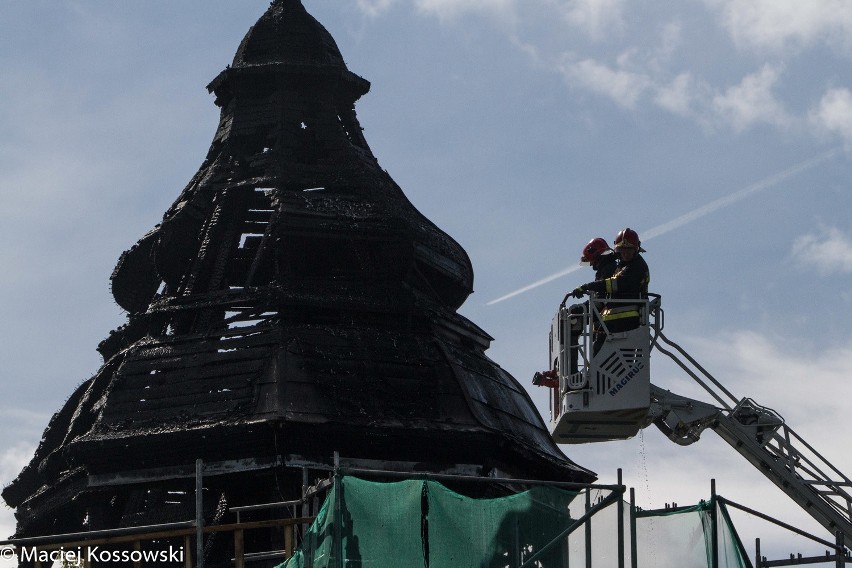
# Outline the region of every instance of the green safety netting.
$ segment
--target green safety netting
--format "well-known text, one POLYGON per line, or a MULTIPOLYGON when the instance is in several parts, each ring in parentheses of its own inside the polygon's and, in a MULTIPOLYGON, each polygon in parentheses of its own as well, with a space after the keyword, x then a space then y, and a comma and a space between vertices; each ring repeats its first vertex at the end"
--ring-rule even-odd
MULTIPOLYGON (((421 479, 392 482, 374 482, 340 475, 304 538, 301 549, 279 568, 347 568, 351 567, 390 568, 515 568, 548 545, 587 510, 575 492, 544 486, 502 498, 476 499, 461 495, 434 481, 421 479)), ((631 525, 635 528, 636 564, 639 568, 707 568, 712 566, 713 511, 716 506, 718 568, 752 568, 723 502, 712 500, 692 507, 671 510, 639 511, 631 523, 629 504, 621 503, 627 513, 622 521, 625 543, 621 565, 619 561, 617 506, 601 509, 590 519, 588 540, 583 528, 560 540, 532 564, 542 568, 585 566, 586 556, 592 556, 594 568, 614 568, 631 565, 631 525)))
POLYGON ((723 502, 718 501, 718 511, 720 512, 719 523, 720 528, 719 533, 719 567, 739 567, 753 568, 751 562, 748 558, 740 538, 732 522, 726 506, 723 502))
POLYGON ((724 504, 712 500, 692 507, 675 509, 670 511, 643 511, 636 514, 637 565, 641 567, 678 568, 704 568, 712 566, 713 518, 714 507, 716 511, 718 568, 751 568, 751 564, 744 552, 739 538, 724 504))
MULTIPOLYGON (((621 506, 624 513, 622 519, 624 544, 622 551, 618 545, 619 510, 617 504, 598 510, 588 521, 588 529, 591 537, 588 543, 586 539, 586 524, 573 532, 568 538, 569 562, 557 566, 561 568, 585 568, 587 556, 591 557, 594 568, 608 568, 631 567, 630 526, 630 504, 622 501, 621 506), (623 562, 619 564, 619 555, 623 555, 623 562)), ((571 503, 572 518, 579 518, 588 510, 584 493, 571 503)), ((591 505, 606 495, 604 490, 592 489, 589 498, 591 505)))
MULTIPOLYGON (((295 555, 281 566, 285 568, 331 568, 361 566, 375 568, 419 568, 426 567, 476 568, 517 566, 547 545, 570 524, 569 505, 577 493, 551 487, 537 487, 511 496, 488 499, 475 499, 461 495, 434 481, 421 479, 389 483, 372 482, 346 476, 339 477, 295 555)), ((542 556, 540 566, 561 566, 568 549, 563 545, 553 547, 542 556)))

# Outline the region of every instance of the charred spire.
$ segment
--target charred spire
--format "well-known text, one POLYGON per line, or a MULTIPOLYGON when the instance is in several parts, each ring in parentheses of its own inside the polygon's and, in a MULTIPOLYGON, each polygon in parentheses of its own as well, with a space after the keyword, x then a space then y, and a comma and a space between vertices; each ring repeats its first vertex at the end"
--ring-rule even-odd
POLYGON ((467 466, 482 474, 497 471, 509 476, 588 481, 593 475, 569 461, 554 445, 524 388, 484 354, 492 338, 455 311, 472 291, 473 269, 463 248, 415 209, 370 151, 355 112, 355 102, 369 90, 369 82, 349 71, 332 36, 295 0, 276 0, 242 41, 231 65, 207 86, 221 110, 218 129, 203 164, 156 227, 120 257, 111 279, 114 298, 128 313, 128 322, 99 345, 105 365, 76 391, 52 420, 32 461, 2 495, 17 510, 19 536, 191 519, 192 504, 184 501, 197 457, 211 465, 209 519, 215 523, 222 507, 297 496, 302 483, 284 465, 295 460, 326 461, 334 451, 353 458, 409 464, 422 470, 445 471, 467 466))

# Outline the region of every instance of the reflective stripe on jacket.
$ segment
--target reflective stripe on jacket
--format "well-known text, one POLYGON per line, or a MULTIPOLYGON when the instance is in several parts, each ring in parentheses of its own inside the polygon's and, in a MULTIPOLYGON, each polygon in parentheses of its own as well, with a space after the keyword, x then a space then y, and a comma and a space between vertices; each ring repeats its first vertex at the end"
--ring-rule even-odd
POLYGON ((640 317, 639 307, 634 304, 623 304, 616 306, 608 306, 602 311, 601 318, 605 321, 612 321, 632 317, 640 317))

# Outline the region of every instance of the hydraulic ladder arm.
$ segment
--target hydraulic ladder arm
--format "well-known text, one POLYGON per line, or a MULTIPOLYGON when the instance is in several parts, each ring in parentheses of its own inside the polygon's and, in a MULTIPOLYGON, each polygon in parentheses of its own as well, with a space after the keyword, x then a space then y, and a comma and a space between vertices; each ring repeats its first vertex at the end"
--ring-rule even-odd
POLYGON ((847 542, 852 542, 852 496, 849 492, 852 485, 850 480, 789 427, 777 412, 757 404, 750 398, 737 399, 679 346, 667 338, 657 328, 651 345, 675 362, 716 400, 718 406, 683 397, 651 385, 651 404, 647 425, 654 424, 672 441, 681 445, 688 445, 697 441, 704 430, 709 427, 831 533, 841 532, 847 542))

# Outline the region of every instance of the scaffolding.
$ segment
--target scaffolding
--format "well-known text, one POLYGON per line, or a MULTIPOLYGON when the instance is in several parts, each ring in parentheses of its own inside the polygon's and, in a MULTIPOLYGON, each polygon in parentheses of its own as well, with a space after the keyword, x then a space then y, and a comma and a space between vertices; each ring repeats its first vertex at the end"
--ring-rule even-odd
MULTIPOLYGON (((180 523, 11 539, 0 545, 15 552, 21 564, 40 568, 64 559, 65 565, 86 566, 108 565, 205 567, 212 566, 303 568, 385 567, 514 568, 763 568, 809 564, 833 564, 840 567, 852 561, 839 531, 832 542, 717 495, 712 481, 710 499, 691 506, 644 510, 636 506, 634 489, 626 489, 619 469, 616 484, 584 484, 550 481, 340 467, 338 457, 333 467, 316 464, 310 469, 323 475, 312 486, 307 484, 308 469, 304 467, 305 491, 300 500, 232 507, 229 523, 204 527, 203 518, 180 523), (826 547, 825 555, 770 560, 762 555, 760 539, 756 539, 752 561, 732 521, 728 510, 735 509, 757 517, 826 547), (248 550, 246 533, 263 530, 279 531, 284 548, 277 550, 248 550), (228 533, 232 544, 227 558, 205 556, 205 539, 228 533), (276 517, 260 521, 249 518, 259 512, 276 517)), ((203 468, 199 463, 198 490, 203 490, 203 468)))

